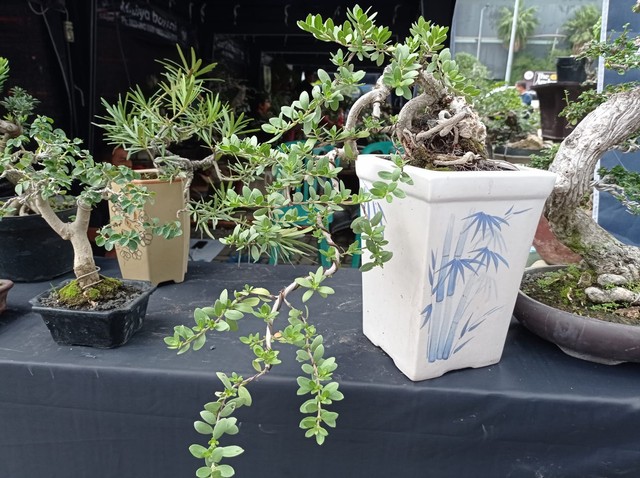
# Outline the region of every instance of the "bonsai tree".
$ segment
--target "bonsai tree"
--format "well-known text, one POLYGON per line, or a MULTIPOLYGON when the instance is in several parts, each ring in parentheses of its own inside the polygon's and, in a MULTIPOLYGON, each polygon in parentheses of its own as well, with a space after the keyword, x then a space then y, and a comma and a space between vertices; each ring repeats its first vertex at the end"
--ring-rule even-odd
MULTIPOLYGON (((604 153, 612 149, 635 150, 640 126, 640 116, 638 108, 640 100, 640 88, 634 83, 607 87, 601 95, 591 91, 583 93, 576 103, 571 104, 566 113, 570 122, 585 116, 561 144, 549 169, 559 175, 556 186, 547 203, 546 215, 556 236, 571 249, 582 256, 586 265, 598 274, 615 274, 624 277, 627 282, 637 282, 640 278, 640 249, 620 242, 598 225, 592 218, 590 212, 582 208, 583 198, 589 193, 597 164, 604 153)), ((630 36, 627 28, 613 41, 591 43, 585 54, 591 57, 603 56, 605 68, 623 73, 628 70, 638 68, 637 39, 630 36)), ((634 212, 638 212, 637 205, 638 178, 636 174, 618 168, 601 172, 602 179, 595 186, 612 193, 634 212)), ((636 3, 633 9, 636 13, 640 11, 640 4, 636 3)))
POLYGON ((347 20, 342 24, 311 14, 297 25, 321 41, 335 42, 338 48, 331 58, 336 73, 318 70, 318 81, 311 93, 303 92, 261 128, 273 138, 262 144, 253 136, 242 135, 244 118, 234 116, 223 102, 206 87, 206 75, 213 66, 204 66, 192 51, 189 57, 180 52, 180 62, 163 61, 165 70, 157 92, 148 98, 135 88, 112 105, 105 103, 106 112, 99 122, 111 142, 132 151, 144 151, 159 169, 178 169, 190 172, 198 168, 213 168, 222 184, 233 183, 243 187, 222 187, 212 199, 191 204, 191 211, 198 226, 207 233, 222 219, 237 224, 222 242, 249 253, 255 261, 264 253, 286 259, 296 254, 309 252, 301 238, 308 233, 330 244, 324 253, 331 265, 301 275, 277 292, 251 285, 236 291, 224 290, 211 306, 195 309, 194 324, 176 326, 173 336, 164 339, 170 348, 182 353, 203 348, 209 332, 236 331, 238 321, 252 315, 266 325, 264 333, 257 331, 239 339, 253 352, 254 375, 248 376, 218 372, 222 387, 215 400, 205 405, 195 429, 208 437, 206 445, 192 445, 191 453, 205 462, 195 473, 200 477, 233 476, 234 470, 222 461, 244 451, 226 440, 238 431, 234 410, 252 404, 248 385, 280 363, 277 344, 294 345, 303 373, 298 379, 299 394, 309 397, 300 407, 304 416, 299 426, 321 445, 336 422, 337 413, 329 409, 333 402, 344 398, 332 376, 337 366, 333 357, 326 357, 323 338, 312 324, 305 303, 314 295, 325 297, 334 292, 326 280, 338 270, 344 255, 362 254, 364 272, 389 260, 392 254, 386 250, 381 212, 356 218, 351 225, 366 247, 366 254, 357 241, 342 249, 334 243, 326 225, 330 215, 348 205, 362 206, 374 200, 403 198, 402 184, 412 181, 403 170, 406 164, 435 169, 464 170, 501 169, 501 165, 486 158, 485 127, 465 97, 478 91, 463 78, 444 43, 448 29, 419 18, 404 43, 392 43, 389 28, 375 24, 376 14, 357 6, 347 11, 347 20), (381 133, 390 135, 403 153, 389 155, 395 169, 382 173, 370 190, 351 191, 339 180, 340 164, 357 158, 359 140, 381 133), (353 62, 368 60, 382 73, 373 89, 359 97, 350 108, 343 128, 321 122, 326 111, 337 111, 347 96, 365 75, 353 62), (194 138, 203 144, 203 157, 192 159, 177 155, 175 145, 194 138), (379 108, 393 92, 406 101, 396 117, 381 117, 379 108), (290 146, 276 146, 277 140, 293 127, 302 129, 307 140, 290 146), (270 175, 262 190, 248 187, 253 181, 270 175), (334 148, 319 157, 311 152, 322 145, 334 148), (306 183, 309 187, 308 200, 298 191, 306 183), (217 163, 224 157, 228 173, 217 163), (278 324, 284 314, 288 323, 278 324))
MULTIPOLYGON (((71 301, 81 303, 97 299, 88 289, 113 289, 113 283, 105 284, 98 272, 87 232, 92 207, 103 199, 111 199, 121 205, 122 210, 130 213, 142 207, 149 198, 146 190, 130 186, 129 181, 138 175, 127 167, 115 167, 109 163, 96 163, 88 151, 81 149, 81 140, 68 138, 62 130, 54 127, 52 118, 37 116, 33 121, 27 122, 38 101, 22 89, 15 86, 0 104, 5 108, 5 115, 0 121, 0 179, 4 178, 14 185, 16 197, 0 205, 0 218, 10 215, 25 214, 27 210, 40 214, 55 232, 72 243, 74 254, 74 270, 80 290, 85 291, 71 301), (76 191, 80 191, 74 197, 76 212, 72 221, 66 222, 56 215, 56 208, 61 199, 68 198, 76 191), (123 188, 117 192, 111 187, 117 183, 123 188)), ((135 232, 107 235, 100 239, 101 243, 112 248, 116 243, 134 249, 141 243, 140 233, 135 232)), ((156 232, 168 236, 179 233, 172 225, 147 224, 156 232)), ((0 57, 0 90, 8 77, 9 67, 7 60, 0 57)))

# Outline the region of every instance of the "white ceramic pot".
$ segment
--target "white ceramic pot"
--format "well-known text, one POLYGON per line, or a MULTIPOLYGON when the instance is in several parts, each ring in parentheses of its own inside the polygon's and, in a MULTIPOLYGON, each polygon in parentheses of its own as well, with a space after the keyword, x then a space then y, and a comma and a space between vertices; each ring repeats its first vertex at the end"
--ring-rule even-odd
MULTIPOLYGON (((384 233, 394 257, 385 266, 363 273, 363 332, 370 340, 389 354, 399 369, 412 380, 421 380, 440 376, 448 371, 497 363, 501 357, 520 282, 545 200, 553 188, 555 173, 527 168, 517 171, 477 172, 438 172, 409 167, 404 170, 412 177, 414 185, 401 185, 408 197, 391 202, 379 201, 365 205, 362 212, 370 216, 380 209, 383 213, 384 233)), ((392 163, 376 155, 361 155, 355 164, 361 187, 370 189, 373 182, 379 180, 378 172, 392 170, 392 163)), ((366 250, 362 262, 369 262, 366 250)))

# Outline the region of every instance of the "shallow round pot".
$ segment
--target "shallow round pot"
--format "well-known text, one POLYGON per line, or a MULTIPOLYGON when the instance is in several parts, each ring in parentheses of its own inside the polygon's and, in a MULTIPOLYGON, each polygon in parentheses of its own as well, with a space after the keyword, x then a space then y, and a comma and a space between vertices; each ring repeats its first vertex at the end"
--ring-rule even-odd
MULTIPOLYGON (((47 306, 41 304, 41 299, 49 295, 51 291, 47 290, 30 300, 33 311, 41 315, 51 334, 54 341, 60 345, 77 345, 101 348, 113 348, 123 345, 142 327, 150 295, 155 291, 156 286, 147 281, 128 280, 123 279, 124 283, 136 287, 141 293, 128 303, 118 308, 111 310, 87 311, 47 306)), ((70 281, 66 280, 60 283, 56 288, 60 288, 70 281)))
MULTIPOLYGON (((529 297, 520 290, 515 306, 514 315, 519 322, 536 335, 555 344, 567 354, 574 357, 593 362, 612 365, 625 362, 640 362, 640 326, 633 326, 608 322, 567 312, 548 306, 529 297)), ((557 270, 563 266, 550 266, 525 270, 525 276, 532 272, 541 272, 557 270)))

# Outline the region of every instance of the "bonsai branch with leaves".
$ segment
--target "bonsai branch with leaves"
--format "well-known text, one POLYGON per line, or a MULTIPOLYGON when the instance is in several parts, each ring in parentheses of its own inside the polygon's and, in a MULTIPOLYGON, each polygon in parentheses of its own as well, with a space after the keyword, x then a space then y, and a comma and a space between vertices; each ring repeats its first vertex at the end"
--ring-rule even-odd
POLYGON ((207 445, 192 445, 191 452, 205 463, 196 473, 200 478, 233 476, 233 468, 222 461, 243 451, 222 438, 238 432, 234 409, 252 404, 247 386, 279 363, 277 344, 294 345, 304 375, 298 378, 299 394, 309 396, 300 409, 304 416, 299 425, 321 445, 338 416, 328 407, 343 396, 331 375, 337 366, 333 358, 326 358, 323 338, 311 323, 305 304, 314 295, 325 297, 334 292, 325 282, 337 271, 346 255, 362 254, 363 272, 392 259, 386 248, 381 212, 356 218, 350 226, 362 239, 342 249, 333 242, 328 226, 332 214, 347 206, 365 206, 374 201, 404 198, 401 186, 412 181, 402 169, 407 164, 428 168, 462 170, 503 169, 505 165, 486 159, 484 126, 465 98, 477 90, 464 80, 444 43, 448 29, 418 19, 404 43, 392 43, 389 28, 375 24, 376 15, 357 6, 347 11, 347 20, 342 24, 311 14, 297 25, 318 39, 338 45, 331 57, 335 72, 318 71, 319 81, 310 94, 305 92, 262 127, 274 137, 265 144, 246 134, 246 119, 237 115, 206 87, 206 77, 213 65, 204 66, 192 50, 190 58, 179 51, 180 62, 163 61, 165 69, 157 92, 146 99, 139 89, 132 90, 113 105, 105 103, 106 113, 99 121, 110 141, 132 152, 145 151, 160 170, 193 170, 210 167, 223 185, 213 198, 191 204, 191 213, 199 228, 208 233, 222 220, 235 222, 235 228, 221 241, 258 259, 265 254, 288 260, 294 254, 311 252, 302 240, 306 233, 330 244, 324 254, 331 264, 300 276, 276 293, 252 284, 237 292, 223 291, 212 306, 195 310, 195 326, 176 326, 173 336, 164 339, 170 348, 181 353, 204 346, 208 332, 236 331, 238 321, 250 317, 261 319, 266 329, 239 339, 252 351, 255 374, 246 377, 227 372, 217 374, 224 387, 201 413, 202 420, 195 422, 196 430, 209 437, 207 445), (391 136, 402 153, 389 155, 394 169, 382 173, 369 190, 351 191, 340 181, 341 164, 358 158, 358 141, 380 133, 391 136), (373 89, 353 102, 343 128, 325 126, 322 119, 326 111, 336 111, 366 74, 354 67, 355 60, 367 60, 381 74, 373 89), (407 100, 397 117, 381 116, 379 111, 392 92, 407 100), (185 158, 176 153, 179 142, 195 139, 203 145, 202 158, 185 158), (275 146, 284 133, 299 126, 307 140, 291 145, 275 146), (266 178, 263 191, 249 186, 256 180, 266 178), (326 155, 314 155, 313 149, 331 145, 326 155), (281 324, 284 311, 288 309, 287 323, 281 324), (308 197, 299 192, 307 185, 308 197), (298 300, 292 292, 303 291, 298 300))
MULTIPOLYGON (((633 173, 616 168, 610 171, 601 171, 602 179, 594 184, 593 178, 598 162, 606 152, 616 149, 624 151, 635 150, 640 129, 640 88, 634 82, 606 89, 602 94, 583 93, 577 102, 570 104, 564 114, 571 120, 584 116, 571 133, 561 144, 549 169, 559 175, 556 186, 547 204, 545 213, 556 236, 568 247, 582 256, 586 265, 598 274, 613 274, 621 277, 621 281, 632 283, 640 280, 640 249, 617 240, 594 221, 590 212, 582 208, 583 198, 587 196, 593 186, 611 192, 632 210, 636 207, 638 177, 633 173)), ((584 54, 591 57, 603 56, 605 67, 621 72, 638 68, 637 39, 630 37, 630 30, 626 29, 612 41, 592 43, 584 54)), ((640 3, 635 3, 634 11, 640 11, 640 3)))
MULTIPOLYGON (((74 253, 74 272, 84 297, 81 301, 88 302, 96 298, 89 290, 100 286, 102 280, 95 263, 91 246, 87 233, 92 207, 102 200, 111 199, 120 204, 124 212, 131 214, 143 207, 149 196, 146 190, 131 185, 130 181, 138 176, 135 172, 125 167, 115 167, 108 163, 96 163, 89 152, 81 148, 81 140, 68 138, 62 130, 54 127, 52 118, 38 116, 28 123, 37 101, 21 88, 13 88, 1 103, 6 112, 0 123, 1 144, 0 159, 0 178, 5 178, 14 185, 16 196, 0 205, 0 218, 10 215, 33 213, 40 214, 54 231, 72 244, 74 253), (55 213, 61 202, 68 205, 68 200, 77 189, 79 193, 72 198, 76 205, 76 214, 69 223, 63 220, 55 213), (121 189, 117 192, 112 185, 117 184, 121 189)), ((110 248, 117 244, 136 247, 140 240, 118 236, 102 236, 101 243, 110 248)), ((9 63, 0 57, 0 91, 9 73, 9 63)), ((170 236, 177 233, 175 227, 146 224, 155 231, 170 236)))

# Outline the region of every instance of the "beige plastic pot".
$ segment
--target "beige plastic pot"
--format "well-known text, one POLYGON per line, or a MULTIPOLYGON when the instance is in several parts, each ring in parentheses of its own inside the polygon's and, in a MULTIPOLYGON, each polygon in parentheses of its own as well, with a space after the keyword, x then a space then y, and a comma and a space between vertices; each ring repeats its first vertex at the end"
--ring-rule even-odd
MULTIPOLYGON (((153 235, 147 231, 144 235, 143 246, 136 251, 131 251, 125 248, 116 247, 118 261, 121 272, 123 278, 128 279, 149 281, 156 285, 163 282, 172 281, 178 283, 184 281, 188 263, 190 232, 189 217, 186 211, 186 199, 183 192, 184 186, 184 179, 178 178, 170 182, 158 178, 158 171, 155 169, 139 170, 143 178, 132 182, 145 187, 154 194, 153 199, 146 204, 142 214, 149 219, 157 218, 162 223, 172 222, 178 219, 181 223, 183 232, 181 236, 169 239, 153 235)), ((136 217, 130 217, 123 227, 140 227, 135 224, 136 217)), ((116 212, 114 205, 110 203, 110 213, 112 217, 116 212)))

